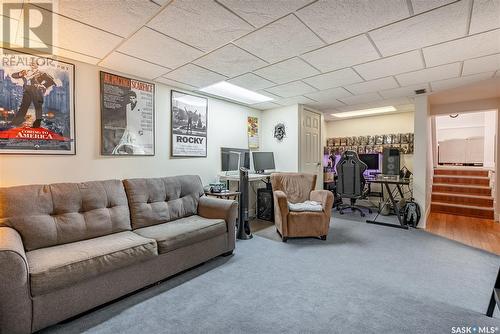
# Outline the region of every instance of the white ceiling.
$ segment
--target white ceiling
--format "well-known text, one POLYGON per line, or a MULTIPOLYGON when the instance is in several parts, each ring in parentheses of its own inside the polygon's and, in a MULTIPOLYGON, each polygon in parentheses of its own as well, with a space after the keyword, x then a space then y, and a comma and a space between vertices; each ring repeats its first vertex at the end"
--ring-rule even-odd
MULTIPOLYGON (((113 70, 188 90, 194 90, 222 80, 274 97, 274 101, 252 106, 262 110, 301 102, 327 114, 343 111, 392 104, 403 110, 407 110, 416 89, 423 88, 433 92, 464 86, 500 75, 500 0, 358 0, 173 0, 54 0, 55 24, 54 53, 59 56, 98 65, 113 70)), ((14 27, 23 24, 21 12, 9 17, 0 16, 14 27)), ((25 9, 46 1, 24 0, 25 9)))

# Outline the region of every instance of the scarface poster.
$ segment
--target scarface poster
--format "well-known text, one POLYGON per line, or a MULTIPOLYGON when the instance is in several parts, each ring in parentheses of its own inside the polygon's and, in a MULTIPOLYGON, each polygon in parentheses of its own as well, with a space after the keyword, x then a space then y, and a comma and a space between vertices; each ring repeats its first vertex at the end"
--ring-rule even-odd
POLYGON ((154 84, 128 78, 105 72, 100 72, 101 104, 101 129, 102 135, 101 146, 101 153, 104 155, 130 155, 151 156, 155 154, 154 145, 154 98, 155 88, 154 84))
POLYGON ((208 101, 204 98, 179 92, 172 90, 171 95, 171 157, 207 157, 207 123, 208 101))
POLYGON ((69 63, 31 55, 18 53, 12 54, 2 53, 0 68, 0 153, 43 154, 75 154, 74 111, 74 65, 69 63))

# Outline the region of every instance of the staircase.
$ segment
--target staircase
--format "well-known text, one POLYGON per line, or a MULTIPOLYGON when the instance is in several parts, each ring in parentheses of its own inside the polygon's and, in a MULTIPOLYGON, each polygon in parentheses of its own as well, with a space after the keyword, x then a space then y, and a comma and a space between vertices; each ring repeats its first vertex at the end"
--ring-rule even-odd
POLYGON ((432 192, 431 211, 434 212, 488 219, 494 219, 494 200, 492 196, 492 192, 489 174, 489 170, 477 169, 455 169, 435 168, 434 173, 432 192))

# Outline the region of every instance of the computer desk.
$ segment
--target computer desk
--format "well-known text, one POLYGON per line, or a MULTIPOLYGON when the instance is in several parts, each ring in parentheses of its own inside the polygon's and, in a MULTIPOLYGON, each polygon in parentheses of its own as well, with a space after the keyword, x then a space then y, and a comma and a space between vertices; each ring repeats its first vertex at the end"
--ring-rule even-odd
POLYGON ((402 178, 398 176, 388 176, 380 175, 375 178, 367 178, 366 181, 367 183, 380 184, 385 188, 390 199, 385 201, 379 212, 373 220, 366 220, 367 223, 375 224, 385 226, 395 227, 404 229, 408 229, 408 226, 405 224, 402 216, 404 213, 400 212, 399 207, 394 195, 394 191, 397 190, 401 198, 404 198, 404 194, 402 188, 405 185, 410 186, 410 179, 402 178), (396 225, 377 221, 378 216, 384 207, 389 204, 389 200, 395 210, 396 215, 398 219, 399 225, 396 225), (395 185, 396 188, 392 190, 390 189, 390 185, 395 185))

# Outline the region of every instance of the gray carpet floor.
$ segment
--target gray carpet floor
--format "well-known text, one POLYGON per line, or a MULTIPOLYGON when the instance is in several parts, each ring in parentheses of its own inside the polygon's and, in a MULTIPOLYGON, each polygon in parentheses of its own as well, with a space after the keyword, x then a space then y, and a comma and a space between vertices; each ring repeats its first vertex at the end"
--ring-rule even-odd
MULTIPOLYGON (((218 258, 148 289, 144 290, 70 321, 47 329, 45 333, 322 333, 451 333, 455 326, 490 326, 500 329, 500 320, 498 310, 493 319, 484 316, 500 262, 500 257, 418 230, 403 230, 367 224, 346 219, 334 218, 327 241, 315 239, 293 239, 285 243, 257 236, 248 241, 238 241, 234 256, 218 258)), ((275 230, 271 226, 266 233, 270 233, 275 230)))

